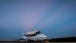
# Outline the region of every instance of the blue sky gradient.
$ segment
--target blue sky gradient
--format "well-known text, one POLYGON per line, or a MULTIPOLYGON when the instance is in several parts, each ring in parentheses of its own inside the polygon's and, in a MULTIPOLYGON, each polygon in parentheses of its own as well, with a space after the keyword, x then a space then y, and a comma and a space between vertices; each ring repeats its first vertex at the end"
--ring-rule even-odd
POLYGON ((0 40, 13 40, 10 38, 22 37, 22 32, 24 32, 24 34, 27 30, 28 27, 31 31, 32 31, 36 29, 39 30, 49 38, 65 37, 74 36, 76 36, 76 0, 0 0, 0 35, 1 33, 0 38, 0 40))

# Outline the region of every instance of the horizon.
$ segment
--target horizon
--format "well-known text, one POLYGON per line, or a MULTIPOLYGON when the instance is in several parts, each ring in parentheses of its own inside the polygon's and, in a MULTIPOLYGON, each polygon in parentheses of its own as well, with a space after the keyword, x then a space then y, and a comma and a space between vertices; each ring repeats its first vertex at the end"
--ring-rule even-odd
POLYGON ((0 37, 0 40, 14 40, 10 38, 14 38, 18 37, 22 38, 22 33, 26 33, 26 32, 29 27, 30 31, 36 30, 40 30, 42 34, 46 35, 49 39, 50 38, 65 37, 76 36, 76 0, 0 0, 0 35, 1 33, 0 37))
MULTIPOLYGON (((76 39, 76 37, 72 36, 73 37, 64 37, 56 38, 46 39, 49 40, 54 40, 65 39, 73 39, 71 40, 76 39)), ((15 41, 15 39, 11 40, 5 40, 6 41, 15 41)), ((4 41, 4 40, 0 40, 0 41, 4 41)))

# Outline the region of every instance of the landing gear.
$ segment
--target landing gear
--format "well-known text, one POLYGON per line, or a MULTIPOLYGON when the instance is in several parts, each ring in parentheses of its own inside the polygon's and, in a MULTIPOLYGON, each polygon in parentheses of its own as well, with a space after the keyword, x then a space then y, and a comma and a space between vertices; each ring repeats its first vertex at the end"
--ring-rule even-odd
POLYGON ((33 43, 33 41, 29 40, 25 41, 28 43, 33 43))
MULTIPOLYGON (((43 40, 40 42, 45 43, 51 43, 47 40, 43 40)), ((33 41, 29 41, 28 39, 27 43, 36 43, 33 41)))
POLYGON ((50 43, 47 39, 45 40, 43 40, 42 43, 50 43))
POLYGON ((44 43, 49 43, 49 41, 45 41, 44 43))

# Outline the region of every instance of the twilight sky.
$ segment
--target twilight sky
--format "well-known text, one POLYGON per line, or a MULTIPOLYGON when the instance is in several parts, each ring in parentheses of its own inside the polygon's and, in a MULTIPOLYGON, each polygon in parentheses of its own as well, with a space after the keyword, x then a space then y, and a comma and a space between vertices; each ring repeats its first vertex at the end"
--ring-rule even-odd
POLYGON ((41 31, 43 35, 44 34, 49 38, 54 38, 63 37, 76 36, 76 0, 0 0, 0 40, 11 40, 11 38, 22 37, 22 32, 26 33, 25 32, 27 31, 27 27, 28 28, 32 31, 36 29, 41 31))

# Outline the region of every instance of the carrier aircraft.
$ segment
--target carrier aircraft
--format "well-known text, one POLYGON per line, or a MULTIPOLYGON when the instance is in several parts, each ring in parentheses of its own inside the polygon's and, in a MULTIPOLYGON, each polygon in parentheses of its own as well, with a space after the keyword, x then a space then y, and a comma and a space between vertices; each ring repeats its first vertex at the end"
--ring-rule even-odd
POLYGON ((39 40, 43 40, 48 39, 46 38, 48 37, 43 34, 40 33, 42 32, 38 30, 30 31, 29 28, 25 35, 23 32, 22 35, 24 37, 20 38, 17 38, 16 41, 23 40, 27 41, 28 40, 35 40, 33 41, 39 40))

